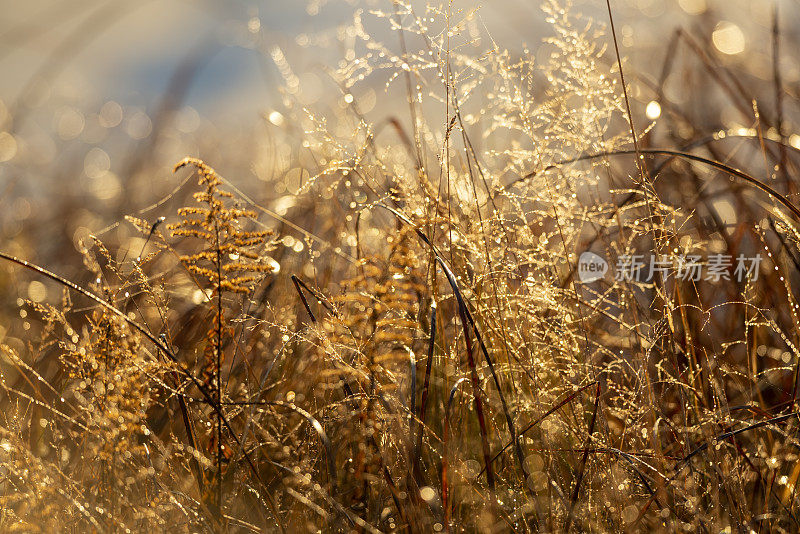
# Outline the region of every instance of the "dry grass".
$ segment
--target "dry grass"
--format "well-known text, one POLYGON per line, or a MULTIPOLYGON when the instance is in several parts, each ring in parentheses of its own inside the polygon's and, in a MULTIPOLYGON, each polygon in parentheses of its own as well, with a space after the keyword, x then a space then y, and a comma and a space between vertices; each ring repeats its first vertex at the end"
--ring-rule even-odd
MULTIPOLYGON (((61 264, 73 281, 26 261, 39 249, 22 234, 3 246, 0 289, 26 283, 30 299, 0 303, 4 339, 0 352, 0 532, 246 532, 427 532, 588 531, 797 532, 798 430, 800 211, 797 206, 797 148, 790 142, 792 94, 783 86, 777 65, 768 93, 739 65, 720 61, 703 32, 680 30, 668 45, 660 80, 650 81, 619 56, 615 27, 578 18, 564 1, 547 0, 542 7, 552 30, 545 62, 499 49, 478 28, 476 15, 447 6, 420 11, 397 1, 385 12, 361 13, 342 34, 348 51, 330 75, 330 86, 341 92, 330 109, 314 112, 292 98, 297 79, 278 48, 271 52, 286 80, 284 126, 274 139, 304 147, 287 161, 271 144, 243 155, 254 169, 279 168, 267 181, 292 182, 292 194, 257 203, 236 182, 197 158, 186 158, 174 169, 184 185, 112 228, 80 241, 81 269, 61 264), (731 255, 734 263, 720 279, 685 279, 672 264, 648 281, 615 279, 613 269, 623 255, 697 255, 705 265, 719 253, 731 255), (406 105, 372 123, 360 109, 361 85, 375 79, 387 81, 386 102, 399 95, 406 105), (602 280, 580 282, 577 257, 587 250, 607 259, 611 269, 602 280), (723 131, 713 114, 720 97, 742 127, 723 131), (763 256, 757 271, 734 276, 736 257, 763 256), (379 23, 392 29, 396 42, 381 42, 367 32, 379 23), (637 112, 650 99, 663 112, 654 125, 637 112), (665 83, 682 78, 691 97, 670 94, 665 83)), ((781 51, 780 19, 776 12, 771 49, 781 51)), ((52 223, 67 212, 52 209, 52 223)))

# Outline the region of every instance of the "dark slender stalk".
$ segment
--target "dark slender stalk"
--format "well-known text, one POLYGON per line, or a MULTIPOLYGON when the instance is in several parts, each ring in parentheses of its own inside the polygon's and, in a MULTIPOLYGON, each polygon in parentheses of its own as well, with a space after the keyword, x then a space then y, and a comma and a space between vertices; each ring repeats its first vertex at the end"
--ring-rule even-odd
POLYGON ((291 279, 302 302, 311 320, 313 324, 317 322, 316 318, 311 309, 301 288, 301 281, 295 275, 291 275, 291 279))
POLYGON ((449 484, 448 473, 448 468, 449 464, 447 455, 450 431, 450 418, 451 406, 454 398, 460 385, 468 379, 466 378, 461 378, 452 386, 445 408, 445 414, 443 430, 443 445, 441 475, 442 500, 444 513, 444 526, 449 532, 450 528, 449 484))
POLYGON ((488 430, 486 425, 482 399, 482 392, 473 353, 472 338, 469 331, 468 322, 463 303, 459 302, 459 312, 464 333, 469 371, 473 392, 473 399, 480 429, 482 451, 488 486, 493 492, 495 488, 494 472, 491 463, 490 452, 488 442, 488 430))
POLYGON ((426 364, 425 376, 422 388, 422 395, 418 415, 419 422, 413 456, 413 472, 418 484, 423 484, 420 461, 420 456, 422 448, 422 439, 426 421, 426 410, 428 401, 430 380, 435 345, 436 325, 436 303, 434 302, 431 307, 429 344, 428 348, 426 364))
POLYGON ((589 446, 594 432, 599 405, 600 397, 600 385, 598 381, 596 389, 596 393, 593 412, 589 426, 589 429, 586 441, 585 450, 583 454, 578 474, 572 494, 564 530, 565 534, 569 532, 572 521, 574 509, 578 499, 588 457, 589 446))
POLYGON ((216 419, 217 445, 216 450, 217 471, 216 500, 215 505, 221 519, 223 515, 222 504, 222 464, 223 456, 221 415, 222 411, 221 368, 222 340, 222 323, 223 317, 222 294, 222 255, 218 223, 215 219, 214 225, 215 229, 216 281, 216 297, 217 297, 215 346, 215 385, 216 401, 219 408, 216 419))
POLYGON ((773 9, 772 48, 773 78, 773 82, 775 97, 776 119, 776 128, 780 142, 779 147, 779 167, 782 179, 785 183, 787 193, 792 194, 796 193, 797 189, 795 183, 789 179, 787 166, 788 160, 787 156, 786 139, 784 131, 783 96, 783 86, 780 65, 780 37, 779 4, 775 1, 773 9))

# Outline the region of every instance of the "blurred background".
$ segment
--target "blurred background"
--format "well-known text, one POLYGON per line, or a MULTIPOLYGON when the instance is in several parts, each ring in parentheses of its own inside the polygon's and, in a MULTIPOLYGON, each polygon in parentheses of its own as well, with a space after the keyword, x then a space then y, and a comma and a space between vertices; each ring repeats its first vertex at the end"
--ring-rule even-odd
MULTIPOLYGON (((268 205, 287 191, 286 176, 302 162, 301 132, 288 123, 286 110, 289 100, 325 115, 342 106, 342 93, 329 75, 353 43, 347 28, 357 10, 393 9, 389 1, 226 1, 180 0, 158 1, 3 0, 0 4, 0 235, 1 248, 27 254, 32 250, 46 265, 58 260, 60 248, 156 202, 179 184, 170 167, 187 154, 204 158, 258 201, 268 205)), ((800 3, 795 1, 667 0, 617 0, 613 3, 638 118, 658 119, 662 100, 692 111, 692 91, 720 92, 719 109, 709 109, 707 97, 694 109, 711 128, 751 127, 706 75, 687 77, 684 69, 701 62, 698 55, 675 50, 674 31, 682 27, 718 65, 732 68, 757 98, 772 99, 772 10, 779 9, 783 43, 780 60, 782 82, 790 96, 797 93, 800 76, 796 48, 800 3), (654 89, 669 62, 661 96, 654 89)), ((470 45, 482 50, 496 44, 516 54, 538 54, 549 30, 536 1, 494 0, 480 8, 469 29, 470 45)), ((385 90, 388 73, 374 72, 355 87, 362 112, 375 121, 394 116, 407 123, 407 111, 394 105, 404 94, 385 90)), ((576 0, 572 9, 605 24, 608 19, 605 1, 576 0)), ((376 37, 395 45, 396 35, 381 24, 369 29, 376 37)), ((794 133, 792 103, 786 105, 784 132, 794 133)), ((451 6, 454 14, 478 7, 476 2, 457 1, 451 6)), ((771 101, 766 112, 774 115, 771 101)))

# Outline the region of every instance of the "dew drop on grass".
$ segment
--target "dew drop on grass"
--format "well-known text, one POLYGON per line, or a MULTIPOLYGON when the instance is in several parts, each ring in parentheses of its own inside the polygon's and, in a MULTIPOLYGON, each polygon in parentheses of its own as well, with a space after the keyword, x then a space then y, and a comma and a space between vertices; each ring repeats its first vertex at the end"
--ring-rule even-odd
POLYGON ((646 111, 645 112, 648 119, 653 120, 658 119, 661 115, 661 106, 658 102, 654 100, 649 102, 646 107, 646 111))
POLYGON ((425 502, 432 503, 436 499, 437 495, 436 491, 432 487, 428 486, 423 486, 425 487, 420 488, 420 496, 425 502))
POLYGON ((628 524, 630 524, 634 522, 638 516, 639 510, 636 505, 629 505, 624 509, 622 513, 623 521, 628 524))

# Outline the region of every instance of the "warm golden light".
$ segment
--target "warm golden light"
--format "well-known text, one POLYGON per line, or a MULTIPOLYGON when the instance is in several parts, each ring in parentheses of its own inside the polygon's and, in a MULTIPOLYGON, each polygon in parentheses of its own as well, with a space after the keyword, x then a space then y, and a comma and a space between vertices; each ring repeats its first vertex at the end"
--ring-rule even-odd
POLYGON ((745 47, 745 37, 741 29, 734 23, 724 21, 717 24, 712 35, 712 42, 717 49, 724 54, 731 55, 735 55, 744 51, 745 47))
POLYGON ((652 101, 647 104, 645 113, 648 119, 654 120, 660 117, 661 113, 661 108, 660 104, 656 101, 652 101))

